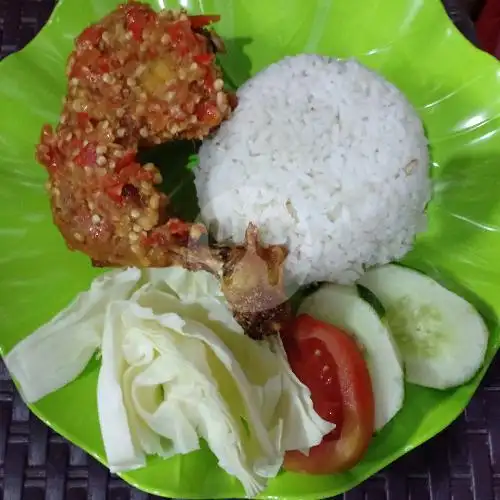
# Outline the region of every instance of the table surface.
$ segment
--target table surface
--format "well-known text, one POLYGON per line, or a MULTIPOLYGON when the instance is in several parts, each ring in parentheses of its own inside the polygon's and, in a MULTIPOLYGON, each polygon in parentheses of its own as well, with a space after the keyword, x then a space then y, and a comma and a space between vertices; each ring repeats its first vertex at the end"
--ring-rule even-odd
MULTIPOLYGON (((447 429, 430 441, 399 460, 355 489, 337 498, 348 500, 401 500, 406 498, 414 500, 500 500, 500 360, 496 360, 464 413, 447 429)), ((129 486, 81 450, 67 441, 47 427, 27 409, 14 387, 4 366, 0 360, 0 496, 5 500, 84 500, 143 500, 155 498, 129 486)), ((0 0, 0 58, 21 48, 34 37, 49 16, 55 0, 0 0)), ((457 8, 453 0, 444 0, 452 17, 466 36, 473 39, 472 23, 457 8)))

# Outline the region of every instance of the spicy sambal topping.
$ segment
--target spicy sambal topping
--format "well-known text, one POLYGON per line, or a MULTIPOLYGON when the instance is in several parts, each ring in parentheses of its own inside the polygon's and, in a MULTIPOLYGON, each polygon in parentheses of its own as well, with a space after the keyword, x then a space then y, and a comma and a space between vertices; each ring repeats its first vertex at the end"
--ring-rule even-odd
POLYGON ((221 73, 215 62, 215 52, 224 46, 210 27, 220 16, 189 15, 184 11, 168 11, 156 12, 147 4, 130 2, 120 6, 98 22, 88 27, 77 37, 67 65, 68 88, 58 125, 54 128, 48 124, 43 127, 36 153, 37 159, 49 172, 47 187, 50 195, 54 220, 70 248, 84 252, 94 261, 111 265, 169 265, 172 258, 170 247, 183 244, 185 236, 171 230, 168 197, 156 188, 163 181, 159 169, 152 163, 141 165, 137 159, 138 149, 176 139, 201 139, 228 117, 235 104, 225 91, 221 73))
POLYGON ((120 6, 98 22, 86 28, 77 38, 67 65, 68 88, 58 126, 44 125, 35 156, 50 174, 46 186, 50 198, 54 221, 70 249, 80 251, 89 256, 94 266, 164 267, 176 264, 192 270, 204 269, 218 276, 236 318, 250 336, 259 337, 267 333, 282 333, 292 316, 284 294, 281 276, 286 250, 279 246, 264 246, 259 243, 257 229, 250 225, 244 244, 231 247, 209 246, 206 228, 201 224, 186 222, 174 217, 168 196, 157 189, 163 180, 159 169, 152 162, 142 165, 138 160, 138 149, 177 139, 202 139, 229 117, 236 104, 235 96, 225 91, 221 73, 215 62, 215 53, 224 49, 222 41, 209 26, 220 16, 194 15, 166 10, 158 13, 145 4, 131 1, 120 6))

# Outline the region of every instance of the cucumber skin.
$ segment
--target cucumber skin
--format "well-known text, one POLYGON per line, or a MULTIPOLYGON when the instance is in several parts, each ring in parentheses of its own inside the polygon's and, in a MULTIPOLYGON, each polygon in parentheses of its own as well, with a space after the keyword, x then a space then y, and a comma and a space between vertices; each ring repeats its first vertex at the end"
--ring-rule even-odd
POLYGON ((404 375, 401 357, 389 331, 387 330, 385 322, 379 318, 376 310, 366 301, 360 297, 356 286, 324 284, 321 288, 307 297, 302 304, 299 311, 338 327, 352 335, 360 347, 368 366, 374 387, 376 410, 376 431, 382 429, 399 411, 402 407, 404 402, 404 375), (343 310, 339 312, 343 318, 339 320, 339 313, 335 315, 332 311, 333 303, 349 299, 353 300, 351 308, 362 307, 361 311, 372 323, 371 333, 385 335, 382 353, 377 347, 367 336, 364 341, 365 332, 359 333, 353 332, 354 328, 349 328, 345 323, 349 321, 343 310), (394 369, 392 373, 387 371, 387 362, 390 358, 394 369), (391 397, 387 398, 387 387, 389 387, 391 397), (370 349, 365 343, 372 344, 370 349), (338 316, 336 321, 332 316, 338 316), (399 384, 393 381, 399 379, 399 384), (384 410, 380 410, 382 403, 384 410), (380 378, 381 373, 384 378, 380 378))
POLYGON ((481 316, 470 303, 423 273, 401 266, 390 264, 369 271, 360 279, 360 283, 378 297, 386 310, 385 320, 392 331, 405 363, 405 377, 409 383, 440 390, 444 390, 465 384, 480 370, 484 362, 488 342, 489 332, 481 316), (413 308, 418 307, 422 309, 422 320, 413 312, 405 319, 404 309, 409 307, 408 301, 413 301, 413 308), (431 338, 416 338, 419 330, 424 329, 427 318, 429 331, 436 331, 431 338), (462 325, 470 325, 465 333, 462 325), (445 362, 439 364, 439 355, 445 362), (444 328, 435 327, 441 322, 444 328), (464 344, 464 349, 460 349, 460 343, 464 344), (409 282, 410 286, 405 286, 404 282, 409 282), (413 321, 414 330, 410 327, 413 321), (402 303, 406 299, 406 306, 402 303))

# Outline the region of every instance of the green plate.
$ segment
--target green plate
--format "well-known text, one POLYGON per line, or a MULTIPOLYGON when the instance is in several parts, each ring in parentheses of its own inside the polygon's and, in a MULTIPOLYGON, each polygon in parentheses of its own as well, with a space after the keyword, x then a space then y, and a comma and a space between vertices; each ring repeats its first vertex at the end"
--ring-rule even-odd
MULTIPOLYGON (((313 52, 343 57, 354 56, 381 73, 403 90, 422 116, 430 141, 433 165, 434 197, 429 207, 430 227, 405 262, 435 275, 473 302, 486 317, 492 330, 485 368, 467 385, 444 393, 408 385, 404 410, 375 438, 365 459, 347 474, 318 477, 283 473, 273 480, 263 496, 285 498, 316 498, 338 494, 360 482, 449 425, 465 407, 498 348, 500 337, 497 318, 500 311, 500 198, 498 194, 500 159, 500 66, 494 59, 472 47, 455 29, 438 0, 232 0, 180 1, 191 10, 223 14, 218 30, 227 40, 228 54, 220 59, 229 79, 235 86, 268 64, 287 54, 313 52)), ((0 216, 0 347, 5 352, 66 305, 76 294, 86 288, 98 271, 92 270, 86 257, 68 251, 53 224, 43 186, 46 174, 34 160, 34 148, 43 122, 56 122, 65 87, 64 66, 75 34, 116 5, 114 0, 60 0, 49 23, 29 46, 0 64, 0 189, 2 205, 0 216)), ((219 470, 213 456, 205 449, 190 455, 164 460, 153 458, 145 469, 123 474, 124 480, 155 494, 188 498, 222 498, 243 496, 239 483, 219 470)), ((31 407, 46 423, 105 463, 103 446, 99 432, 96 403, 97 364, 93 362, 79 379, 31 407)), ((169 188, 184 182, 176 197, 187 209, 196 210, 188 203, 194 193, 188 177, 180 174, 169 188)), ((178 7, 178 1, 158 1, 153 4, 178 7)))

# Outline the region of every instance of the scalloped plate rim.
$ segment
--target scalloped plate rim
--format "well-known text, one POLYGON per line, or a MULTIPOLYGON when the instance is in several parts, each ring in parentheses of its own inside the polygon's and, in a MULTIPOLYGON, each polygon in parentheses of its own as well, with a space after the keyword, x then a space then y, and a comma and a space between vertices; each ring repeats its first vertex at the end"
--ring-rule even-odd
MULTIPOLYGON (((421 434, 418 438, 413 438, 414 444, 405 447, 378 461, 377 469, 380 471, 403 456, 426 443, 451 425, 464 412, 465 406, 443 421, 438 432, 430 432, 421 434)), ((47 36, 61 7, 71 0, 58 0, 47 21, 34 37, 20 50, 6 56, 0 63, 0 71, 7 61, 29 52, 43 38, 47 36)), ((44 423, 72 443, 79 447, 108 469, 107 463, 96 454, 81 440, 72 436, 71 431, 62 430, 57 422, 48 419, 44 416, 43 411, 39 411, 36 404, 27 403, 28 408, 44 423)), ((165 497, 176 497, 175 491, 160 490, 149 487, 146 482, 137 481, 126 472, 116 473, 130 485, 147 493, 165 497)), ((469 46, 468 50, 472 53, 474 52, 484 58, 489 58, 497 64, 500 72, 500 63, 491 55, 481 50, 470 42, 448 17, 449 29, 453 32, 452 37, 459 37, 466 41, 469 46)), ((486 361, 476 375, 479 383, 483 380, 485 374, 494 360, 496 354, 500 348, 500 338, 490 346, 486 361)), ((257 498, 274 498, 282 500, 314 500, 318 498, 316 493, 303 494, 299 496, 293 495, 277 495, 270 496, 265 494, 265 490, 257 498)), ((358 476, 352 487, 339 491, 332 489, 323 491, 325 496, 337 495, 350 490, 362 483, 372 476, 374 472, 358 476)), ((202 499, 208 497, 201 495, 191 495, 192 499, 202 499)), ((438 2, 446 15, 446 9, 439 0, 431 0, 438 2)), ((226 497, 218 493, 214 498, 221 499, 226 497)), ((13 380, 15 386, 19 389, 17 381, 13 380)), ((476 386, 472 394, 478 390, 476 386)))

